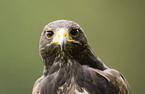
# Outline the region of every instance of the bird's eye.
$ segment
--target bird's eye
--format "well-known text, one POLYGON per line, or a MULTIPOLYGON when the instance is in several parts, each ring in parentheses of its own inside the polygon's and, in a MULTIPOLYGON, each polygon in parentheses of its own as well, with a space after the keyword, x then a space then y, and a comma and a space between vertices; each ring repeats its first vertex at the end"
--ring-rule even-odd
POLYGON ((46 31, 46 36, 48 39, 52 39, 52 38, 54 34, 54 32, 52 31, 46 31))
POLYGON ((79 34, 79 29, 72 29, 70 32, 70 33, 73 37, 77 37, 79 34))

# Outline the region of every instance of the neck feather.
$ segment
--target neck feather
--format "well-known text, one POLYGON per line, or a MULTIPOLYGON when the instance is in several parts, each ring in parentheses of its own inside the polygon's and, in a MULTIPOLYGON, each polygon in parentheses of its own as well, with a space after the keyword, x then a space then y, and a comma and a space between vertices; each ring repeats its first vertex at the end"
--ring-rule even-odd
POLYGON ((104 70, 108 68, 100 59, 101 58, 97 57, 95 53, 89 48, 87 49, 85 49, 83 50, 78 53, 71 53, 71 56, 69 53, 65 53, 65 52, 60 54, 56 53, 55 55, 49 55, 45 58, 43 58, 44 68, 44 72, 43 72, 45 76, 49 74, 53 73, 63 67, 71 67, 77 65, 77 66, 80 65, 85 65, 89 67, 101 70, 104 70))

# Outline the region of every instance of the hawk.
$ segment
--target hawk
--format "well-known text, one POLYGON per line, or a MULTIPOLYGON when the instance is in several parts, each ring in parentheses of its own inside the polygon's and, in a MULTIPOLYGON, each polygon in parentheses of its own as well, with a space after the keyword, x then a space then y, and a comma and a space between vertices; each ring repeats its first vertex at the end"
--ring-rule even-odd
POLYGON ((91 48, 89 44, 88 43, 87 38, 82 28, 76 22, 67 20, 58 20, 52 22, 45 26, 43 31, 41 35, 39 48, 41 57, 43 61, 44 67, 43 75, 35 82, 33 89, 32 94, 129 94, 129 86, 126 80, 123 75, 119 72, 117 70, 108 68, 99 58, 91 48))

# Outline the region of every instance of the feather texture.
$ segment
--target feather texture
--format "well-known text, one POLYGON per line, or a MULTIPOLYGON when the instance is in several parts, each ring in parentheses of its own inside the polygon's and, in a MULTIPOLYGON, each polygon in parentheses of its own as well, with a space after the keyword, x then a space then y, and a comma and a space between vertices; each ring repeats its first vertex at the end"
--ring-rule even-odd
POLYGON ((80 26, 76 23, 72 21, 64 20, 60 20, 52 22, 45 26, 44 30, 41 35, 39 49, 40 47, 40 54, 42 58, 44 66, 44 69, 43 76, 38 79, 35 83, 33 89, 32 94, 129 94, 129 86, 126 80, 121 73, 120 74, 117 70, 108 68, 101 60, 93 51, 89 45, 85 34, 80 26), (54 33, 54 36, 50 38, 46 37, 46 35, 48 31, 50 31, 54 33), (78 32, 77 36, 73 36, 72 37, 70 33, 72 29, 74 34, 78 32), (64 35, 59 33, 63 33, 61 32, 65 33, 64 35), (58 38, 61 37, 61 39, 58 38))

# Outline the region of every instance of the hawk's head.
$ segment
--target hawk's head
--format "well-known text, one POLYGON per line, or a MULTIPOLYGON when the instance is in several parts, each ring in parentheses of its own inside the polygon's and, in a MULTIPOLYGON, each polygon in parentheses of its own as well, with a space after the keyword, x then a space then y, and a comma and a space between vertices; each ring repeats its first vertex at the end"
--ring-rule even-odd
POLYGON ((40 47, 40 53, 43 59, 45 69, 48 70, 50 66, 55 63, 63 64, 68 62, 68 60, 71 61, 75 61, 79 63, 81 65, 87 65, 93 67, 97 67, 100 69, 103 69, 104 67, 102 68, 102 63, 100 63, 98 62, 102 62, 99 59, 97 60, 96 56, 90 48, 90 47, 88 44, 87 38, 86 38, 85 34, 82 29, 76 22, 65 20, 57 20, 59 21, 54 21, 45 26, 41 36, 40 43, 39 49, 40 47), (100 66, 99 64, 101 64, 101 68, 100 66), (88 59, 91 58, 90 60, 88 59), (97 61, 98 63, 96 63, 97 61), (98 66, 96 65, 98 64, 98 66))
POLYGON ((65 54, 73 56, 71 55, 78 53, 79 50, 81 50, 87 46, 88 46, 88 43, 85 35, 81 27, 76 23, 72 21, 64 20, 60 20, 52 22, 45 26, 44 31, 43 29, 42 35, 40 41, 40 52, 44 52, 41 54, 43 58, 47 54, 53 54, 53 55, 58 53, 59 54, 65 54))

